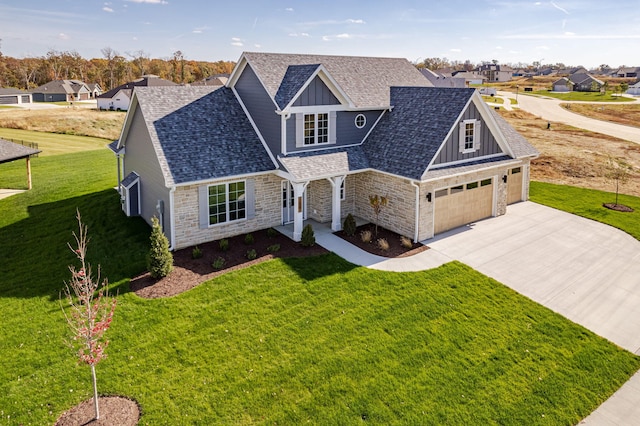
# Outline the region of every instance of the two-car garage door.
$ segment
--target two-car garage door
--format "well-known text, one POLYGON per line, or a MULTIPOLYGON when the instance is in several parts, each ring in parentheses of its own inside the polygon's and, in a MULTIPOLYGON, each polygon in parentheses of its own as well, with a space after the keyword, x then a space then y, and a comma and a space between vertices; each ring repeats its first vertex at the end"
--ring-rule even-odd
POLYGON ((434 234, 436 234, 482 219, 492 216, 493 212, 494 186, 494 182, 492 178, 489 178, 439 190, 435 192, 434 234))

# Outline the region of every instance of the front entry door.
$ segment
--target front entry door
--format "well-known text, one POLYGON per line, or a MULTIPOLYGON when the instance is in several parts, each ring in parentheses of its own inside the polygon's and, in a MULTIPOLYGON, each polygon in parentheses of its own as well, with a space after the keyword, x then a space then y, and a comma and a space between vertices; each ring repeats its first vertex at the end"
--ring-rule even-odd
POLYGON ((282 223, 286 224, 294 221, 294 208, 295 202, 294 191, 292 186, 289 181, 282 181, 282 223))

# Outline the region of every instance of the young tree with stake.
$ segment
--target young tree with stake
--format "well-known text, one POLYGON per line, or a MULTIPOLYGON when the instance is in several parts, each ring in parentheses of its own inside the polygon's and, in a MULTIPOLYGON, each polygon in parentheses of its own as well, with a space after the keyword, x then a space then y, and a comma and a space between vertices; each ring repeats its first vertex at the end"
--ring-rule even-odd
POLYGON ((97 278, 93 278, 91 266, 86 260, 87 245, 89 241, 87 234, 87 226, 82 223, 80 213, 76 213, 79 229, 78 233, 74 232, 75 248, 69 242, 68 246, 80 262, 79 268, 70 264, 71 279, 65 283, 64 294, 68 303, 68 312, 63 308, 63 313, 72 332, 72 338, 70 344, 77 352, 80 363, 88 364, 91 368, 93 384, 93 393, 95 413, 95 419, 100 419, 95 366, 106 357, 105 350, 110 342, 104 339, 104 334, 110 327, 117 301, 115 297, 109 297, 106 278, 100 282, 100 267, 98 267, 97 278))

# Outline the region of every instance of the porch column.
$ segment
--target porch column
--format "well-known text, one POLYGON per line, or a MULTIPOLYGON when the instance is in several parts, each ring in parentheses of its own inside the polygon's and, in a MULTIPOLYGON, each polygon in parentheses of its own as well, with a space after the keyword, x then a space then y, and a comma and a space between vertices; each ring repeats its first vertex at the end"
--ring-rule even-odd
POLYGON ((343 182, 346 176, 336 176, 331 178, 327 178, 330 182, 332 186, 332 221, 331 228, 334 232, 342 230, 341 219, 341 204, 340 189, 343 182))
POLYGON ((26 157, 26 162, 27 178, 27 182, 28 190, 30 190, 32 189, 32 185, 31 168, 30 157, 26 157))
POLYGON ((304 205, 303 200, 304 192, 309 182, 297 183, 291 182, 294 192, 294 225, 293 240, 297 242, 301 241, 301 237, 303 228, 304 213, 303 208, 304 205))

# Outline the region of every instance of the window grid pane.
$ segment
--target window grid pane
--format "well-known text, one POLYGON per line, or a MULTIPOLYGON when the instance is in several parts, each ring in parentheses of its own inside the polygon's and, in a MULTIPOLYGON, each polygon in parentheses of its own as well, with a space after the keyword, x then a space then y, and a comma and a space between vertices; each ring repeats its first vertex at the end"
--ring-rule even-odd
POLYGON ((317 126, 318 134, 317 143, 328 143, 328 128, 329 124, 328 115, 327 113, 317 114, 317 126))
POLYGON ((304 145, 310 145, 315 143, 315 114, 304 114, 304 145))
POLYGON ((474 123, 466 123, 465 126, 465 144, 464 149, 467 150, 473 149, 474 131, 474 123))
POLYGON ((209 224, 212 225, 240 219, 246 218, 245 191, 245 182, 233 182, 228 184, 214 185, 209 187, 209 224))

